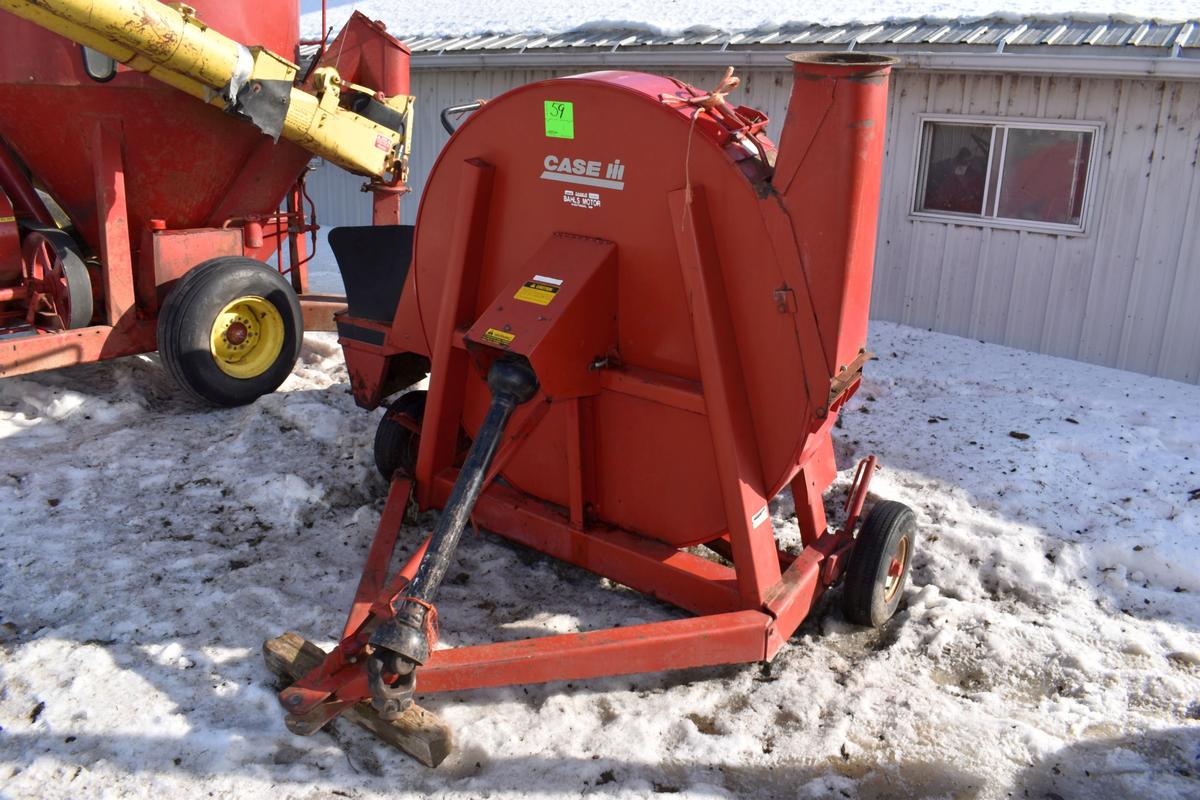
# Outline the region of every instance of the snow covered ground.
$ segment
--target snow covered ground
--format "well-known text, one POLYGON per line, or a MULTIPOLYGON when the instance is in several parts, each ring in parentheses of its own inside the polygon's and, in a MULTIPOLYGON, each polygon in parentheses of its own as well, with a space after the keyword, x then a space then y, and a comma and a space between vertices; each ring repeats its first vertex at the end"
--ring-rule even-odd
MULTIPOLYGON (((758 0, 750 5, 709 0, 668 0, 652 3, 641 0, 587 0, 567 3, 560 0, 462 0, 451 3, 412 3, 401 0, 356 0, 329 4, 328 22, 336 32, 356 8, 373 19, 382 19, 395 34, 412 38, 425 35, 454 36, 481 33, 563 32, 581 28, 650 30, 662 33, 678 33, 689 29, 706 28, 731 32, 793 24, 827 24, 874 23, 897 19, 1061 18, 1102 19, 1112 16, 1141 20, 1154 19, 1173 21, 1196 18, 1195 0, 1105 0, 1101 4, 1069 0, 821 0, 799 3, 794 0, 758 0)), ((321 13, 317 11, 302 15, 302 30, 306 36, 321 36, 321 13)))
MULTIPOLYGON (((923 528, 912 582, 897 618, 878 633, 848 626, 834 594, 768 668, 745 666, 466 693, 425 700, 455 727, 459 751, 438 770, 426 770, 344 722, 310 739, 289 735, 258 649, 264 639, 291 628, 328 643, 337 632, 379 511, 384 487, 370 463, 375 416, 354 408, 338 348, 328 335, 309 335, 301 363, 282 391, 243 409, 208 411, 183 400, 152 357, 0 381, 0 795, 7 798, 161 797, 280 798, 656 796, 735 797, 1198 798, 1200 786, 1200 388, 875 322, 871 345, 880 355, 836 435, 842 465, 875 451, 884 464, 872 488, 916 507, 923 528)), ((444 641, 450 645, 670 617, 672 610, 487 536, 467 536, 440 599, 444 641)), ((789 498, 773 504, 776 527, 794 540, 789 498)), ((415 528, 401 535, 410 549, 420 535, 415 528)))

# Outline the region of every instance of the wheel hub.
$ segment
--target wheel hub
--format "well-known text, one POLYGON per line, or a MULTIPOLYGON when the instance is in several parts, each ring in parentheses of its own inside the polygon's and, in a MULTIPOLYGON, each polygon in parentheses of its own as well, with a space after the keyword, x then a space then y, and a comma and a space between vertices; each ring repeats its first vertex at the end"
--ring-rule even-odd
POLYGON ((225 336, 226 340, 232 345, 236 346, 244 344, 249 335, 249 330, 243 322, 239 321, 235 321, 226 329, 225 336))
POLYGON ((248 379, 264 373, 273 365, 283 348, 285 327, 281 315, 271 302, 259 296, 243 296, 230 301, 217 315, 213 323, 210 340, 212 355, 217 366, 225 373, 235 378, 248 379))
POLYGON ((895 552, 889 564, 884 585, 884 602, 891 602, 899 588, 907 559, 908 549, 908 537, 899 540, 895 552))
POLYGON ((70 295, 62 261, 64 256, 54 241, 47 235, 34 231, 27 235, 23 248, 28 294, 28 322, 56 329, 68 328, 71 317, 70 295))

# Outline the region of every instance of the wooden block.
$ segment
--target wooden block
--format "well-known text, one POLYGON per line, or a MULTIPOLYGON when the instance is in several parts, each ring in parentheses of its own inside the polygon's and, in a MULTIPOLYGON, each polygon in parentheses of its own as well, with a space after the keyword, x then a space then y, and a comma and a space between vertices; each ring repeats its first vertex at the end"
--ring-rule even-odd
MULTIPOLYGON (((436 767, 448 756, 452 748, 452 736, 449 727, 435 714, 414 704, 397 721, 382 720, 369 701, 361 701, 341 714, 342 717, 368 730, 390 745, 410 755, 427 766, 436 767)), ((327 653, 295 632, 289 632, 264 643, 263 650, 264 659, 269 669, 278 676, 291 680, 297 680, 318 666, 327 653)))

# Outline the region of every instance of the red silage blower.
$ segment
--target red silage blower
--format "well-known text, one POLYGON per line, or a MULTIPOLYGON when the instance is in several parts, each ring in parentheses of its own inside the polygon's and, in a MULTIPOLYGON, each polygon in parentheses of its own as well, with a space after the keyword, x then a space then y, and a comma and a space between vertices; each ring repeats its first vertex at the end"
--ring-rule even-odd
POLYGON ((429 373, 429 391, 404 391, 389 407, 376 438, 376 461, 393 483, 340 644, 326 655, 291 633, 267 644, 267 657, 301 679, 280 694, 291 730, 310 734, 343 712, 432 764, 445 755, 449 740, 413 698, 418 694, 772 659, 828 588, 842 581, 847 618, 878 627, 895 612, 907 577, 916 535, 914 513, 897 502, 879 501, 863 516, 875 458, 859 463, 839 527, 830 527, 822 496, 837 474, 830 430, 860 382, 864 363, 890 58, 858 53, 793 55, 794 85, 778 147, 765 136, 766 116, 724 100, 735 79, 708 93, 668 78, 632 72, 600 72, 526 85, 482 105, 455 131, 428 178, 415 228, 374 267, 349 230, 330 235, 346 281, 349 309, 336 319, 357 403, 373 409, 429 373), (694 615, 657 623, 437 650, 434 597, 469 518, 485 529, 680 607, 694 615), (442 511, 435 530, 390 579, 388 566, 409 501, 442 511), (793 494, 803 546, 797 555, 779 549, 768 502, 788 486, 793 494))

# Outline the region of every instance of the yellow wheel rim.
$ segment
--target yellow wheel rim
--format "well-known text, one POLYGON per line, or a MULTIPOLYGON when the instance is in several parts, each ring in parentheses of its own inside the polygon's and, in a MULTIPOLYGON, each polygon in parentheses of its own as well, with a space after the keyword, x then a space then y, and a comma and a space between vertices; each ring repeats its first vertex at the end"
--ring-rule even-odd
POLYGON ((239 379, 251 379, 266 372, 275 362, 282 351, 285 337, 285 326, 281 315, 272 303, 259 296, 244 296, 231 301, 217 314, 211 329, 210 350, 216 364, 226 374, 239 379))

